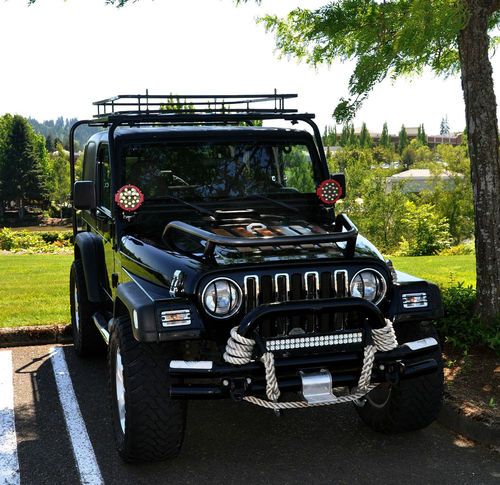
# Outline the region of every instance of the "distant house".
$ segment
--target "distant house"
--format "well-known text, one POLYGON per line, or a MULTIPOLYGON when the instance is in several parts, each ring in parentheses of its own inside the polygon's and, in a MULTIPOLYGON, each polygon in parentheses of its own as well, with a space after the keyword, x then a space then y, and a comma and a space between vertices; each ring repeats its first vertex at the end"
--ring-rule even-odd
POLYGON ((396 174, 386 179, 386 188, 387 192, 392 191, 393 187, 404 181, 403 192, 408 193, 417 193, 426 190, 432 190, 437 179, 447 182, 451 185, 452 183, 452 177, 450 173, 446 171, 436 175, 432 173, 430 169, 412 169, 396 174))

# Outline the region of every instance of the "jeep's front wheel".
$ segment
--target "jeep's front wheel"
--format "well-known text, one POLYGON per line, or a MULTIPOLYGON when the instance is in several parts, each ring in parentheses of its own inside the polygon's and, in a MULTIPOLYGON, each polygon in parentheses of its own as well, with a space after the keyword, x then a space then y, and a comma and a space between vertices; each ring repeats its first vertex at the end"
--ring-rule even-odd
POLYGON ((106 347, 102 338, 92 319, 92 314, 99 310, 98 306, 88 300, 82 260, 75 260, 71 266, 70 277, 70 305, 71 319, 74 347, 77 354, 82 357, 103 353, 106 347))
POLYGON ((168 366, 175 353, 174 344, 149 344, 138 342, 133 336, 129 317, 119 317, 113 326, 110 337, 109 354, 109 383, 113 423, 118 454, 126 461, 132 462, 151 461, 160 461, 177 456, 180 451, 184 437, 186 416, 186 402, 172 400, 169 393, 170 385, 170 378, 168 374, 168 366))
MULTIPOLYGON (((363 406, 356 406, 358 413, 364 422, 377 432, 393 433, 413 431, 425 428, 437 418, 442 405, 444 387, 442 358, 440 348, 431 357, 436 360, 438 367, 433 373, 410 379, 401 381, 397 384, 380 384, 367 395, 363 406)), ((402 343, 426 337, 434 337, 439 342, 435 331, 430 325, 425 330, 418 324, 412 329, 406 329, 398 334, 398 341, 402 343)))

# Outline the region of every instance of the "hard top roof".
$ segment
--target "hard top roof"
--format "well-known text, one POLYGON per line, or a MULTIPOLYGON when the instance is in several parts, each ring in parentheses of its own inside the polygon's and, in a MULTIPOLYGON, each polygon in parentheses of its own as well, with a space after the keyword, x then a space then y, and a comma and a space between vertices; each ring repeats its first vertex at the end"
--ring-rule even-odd
MULTIPOLYGON (((232 138, 246 137, 253 138, 255 137, 260 138, 266 137, 311 139, 312 135, 308 131, 291 128, 273 127, 239 126, 207 125, 170 125, 154 127, 152 126, 132 127, 119 127, 114 131, 114 140, 127 139, 156 139, 160 137, 168 139, 184 139, 194 137, 199 137, 212 136, 221 137, 228 136, 232 138)), ((108 139, 108 130, 103 130, 92 136, 90 140, 95 141, 103 141, 108 139)))

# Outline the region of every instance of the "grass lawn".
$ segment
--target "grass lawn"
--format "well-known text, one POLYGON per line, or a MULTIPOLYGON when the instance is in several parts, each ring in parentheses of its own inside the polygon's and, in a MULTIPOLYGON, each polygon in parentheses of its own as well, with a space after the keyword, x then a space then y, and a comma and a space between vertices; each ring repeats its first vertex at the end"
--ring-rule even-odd
POLYGON ((69 290, 69 271, 73 255, 60 255, 40 254, 32 255, 0 254, 0 327, 9 327, 27 325, 35 325, 69 323, 70 318, 68 294, 69 290))
MULTIPOLYGON (((69 271, 73 255, 30 255, 0 254, 0 327, 69 323, 69 271)), ((475 267, 474 256, 396 257, 392 258, 396 269, 433 281, 442 286, 446 286, 453 282, 464 281, 466 285, 475 285, 475 267)))
POLYGON ((396 269, 433 282, 441 286, 448 286, 460 282, 464 282, 466 286, 471 285, 475 287, 476 282, 475 277, 475 255, 463 255, 459 256, 430 256, 408 257, 391 257, 396 269))

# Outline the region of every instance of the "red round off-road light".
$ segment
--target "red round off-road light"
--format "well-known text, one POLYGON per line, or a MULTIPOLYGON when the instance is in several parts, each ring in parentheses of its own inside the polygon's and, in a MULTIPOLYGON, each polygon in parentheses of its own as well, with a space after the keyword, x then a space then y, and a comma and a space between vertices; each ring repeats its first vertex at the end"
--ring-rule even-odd
POLYGON ((141 190, 137 187, 129 184, 124 186, 119 189, 115 195, 115 201, 120 208, 125 211, 130 212, 134 211, 140 208, 140 207, 144 201, 144 196, 141 190))
POLYGON ((317 187, 316 194, 321 201, 325 204, 334 204, 341 198, 342 194, 342 187, 339 182, 333 179, 328 179, 321 182, 319 186, 317 187))

